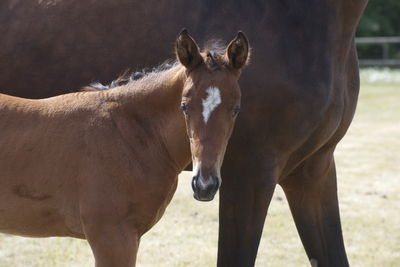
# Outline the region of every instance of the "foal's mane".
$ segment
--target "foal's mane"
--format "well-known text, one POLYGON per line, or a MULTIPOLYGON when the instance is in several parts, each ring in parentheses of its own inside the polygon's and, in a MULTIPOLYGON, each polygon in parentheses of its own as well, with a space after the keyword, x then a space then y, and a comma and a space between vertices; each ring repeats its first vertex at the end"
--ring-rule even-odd
MULTIPOLYGON (((117 87, 125 85, 132 82, 138 81, 150 75, 157 74, 170 70, 176 67, 181 66, 177 60, 168 60, 158 66, 151 68, 144 68, 141 70, 132 72, 126 71, 115 79, 109 84, 103 84, 99 82, 94 82, 89 85, 82 88, 81 91, 97 91, 108 90, 117 87)), ((227 65, 228 60, 225 55, 225 50, 223 44, 218 40, 211 40, 206 43, 205 48, 201 53, 203 57, 205 65, 212 71, 220 69, 227 65)))
POLYGON ((114 80, 109 84, 103 84, 99 82, 94 82, 89 85, 82 88, 81 91, 97 91, 106 90, 125 85, 131 82, 137 81, 152 74, 160 73, 171 69, 180 65, 179 61, 173 60, 168 60, 157 67, 149 68, 144 68, 141 70, 132 72, 126 71, 114 80))

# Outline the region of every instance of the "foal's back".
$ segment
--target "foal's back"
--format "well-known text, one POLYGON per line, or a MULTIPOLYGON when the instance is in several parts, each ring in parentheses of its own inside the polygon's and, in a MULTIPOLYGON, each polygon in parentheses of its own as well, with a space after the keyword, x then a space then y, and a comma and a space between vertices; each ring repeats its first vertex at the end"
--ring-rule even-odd
MULTIPOLYGON (((0 142, 3 152, 0 151, 0 155, 4 156, 4 151, 9 151, 8 156, 12 155, 20 159, 25 156, 32 159, 32 155, 27 155, 34 152, 37 157, 41 154, 49 159, 49 153, 59 150, 65 145, 73 146, 83 140, 85 128, 90 126, 89 121, 95 117, 97 107, 101 101, 100 94, 94 95, 97 92, 93 92, 90 96, 82 93, 70 94, 39 100, 32 100, 9 96, 0 94, 0 127, 2 134, 0 142)), ((1 158, 0 164, 7 159, 8 158, 1 158)))

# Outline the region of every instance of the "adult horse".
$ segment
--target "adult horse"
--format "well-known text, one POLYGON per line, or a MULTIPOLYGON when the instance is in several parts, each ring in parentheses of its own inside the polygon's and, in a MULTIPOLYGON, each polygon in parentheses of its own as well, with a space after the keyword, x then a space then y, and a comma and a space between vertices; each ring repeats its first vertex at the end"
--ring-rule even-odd
POLYGON ((140 68, 155 64, 171 52, 168 42, 173 42, 171 36, 183 26, 190 28, 196 39, 203 40, 215 36, 225 38, 237 29, 246 30, 254 52, 254 60, 243 75, 241 83, 244 105, 238 121, 238 129, 233 134, 222 171, 224 178, 220 193, 220 216, 218 266, 253 266, 255 260, 267 210, 276 184, 280 184, 285 192, 300 236, 309 259, 317 261, 319 266, 348 266, 343 242, 336 189, 336 175, 333 153, 336 145, 344 135, 352 119, 355 110, 359 88, 358 64, 354 41, 355 29, 368 0, 306 0, 302 1, 286 0, 191 1, 177 0, 168 1, 104 0, 48 0, 32 1, 4 0, 0 5, 0 88, 6 93, 23 96, 40 97, 57 94, 53 89, 73 90, 98 78, 108 81, 127 68, 140 68))

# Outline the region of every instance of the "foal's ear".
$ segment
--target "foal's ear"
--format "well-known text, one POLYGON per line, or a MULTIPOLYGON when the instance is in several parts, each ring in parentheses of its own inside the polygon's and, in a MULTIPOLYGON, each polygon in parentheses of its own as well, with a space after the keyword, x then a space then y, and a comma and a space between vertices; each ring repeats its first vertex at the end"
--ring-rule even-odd
POLYGON ((243 68, 246 64, 248 60, 249 56, 249 45, 248 40, 244 34, 243 32, 239 31, 236 37, 231 41, 226 50, 226 54, 229 60, 229 64, 231 67, 235 69, 239 69, 243 68))
POLYGON ((196 43, 188 33, 187 29, 183 29, 181 33, 179 35, 176 41, 176 54, 177 58, 180 62, 183 65, 188 69, 190 70, 194 68, 202 62, 203 62, 203 58, 200 54, 199 49, 196 43))

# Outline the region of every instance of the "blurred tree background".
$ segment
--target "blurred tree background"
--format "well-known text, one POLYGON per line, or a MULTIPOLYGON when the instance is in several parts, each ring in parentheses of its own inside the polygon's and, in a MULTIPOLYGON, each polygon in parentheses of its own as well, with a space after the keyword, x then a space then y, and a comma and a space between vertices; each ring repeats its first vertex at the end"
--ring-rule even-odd
MULTIPOLYGON (((400 36, 400 0, 369 0, 363 16, 358 27, 356 37, 363 37, 400 36)), ((382 58, 382 45, 358 45, 359 58, 382 58)), ((400 44, 390 44, 390 57, 400 59, 400 44)))

